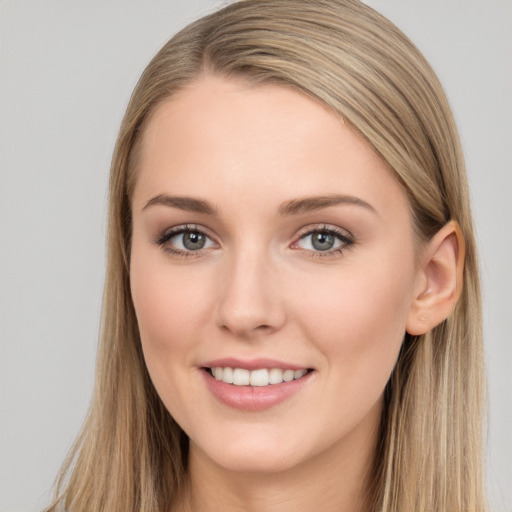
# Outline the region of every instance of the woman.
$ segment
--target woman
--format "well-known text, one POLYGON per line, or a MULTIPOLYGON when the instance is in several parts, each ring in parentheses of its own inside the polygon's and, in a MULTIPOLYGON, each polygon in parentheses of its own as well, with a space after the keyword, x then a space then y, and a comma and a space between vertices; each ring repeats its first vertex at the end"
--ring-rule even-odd
POLYGON ((163 47, 143 74, 128 106, 113 159, 110 186, 109 257, 95 397, 86 424, 62 473, 53 510, 287 510, 484 511, 481 453, 482 363, 480 304, 475 245, 462 155, 450 109, 433 71, 406 37, 375 11, 353 0, 245 0, 229 6, 186 27, 163 47))

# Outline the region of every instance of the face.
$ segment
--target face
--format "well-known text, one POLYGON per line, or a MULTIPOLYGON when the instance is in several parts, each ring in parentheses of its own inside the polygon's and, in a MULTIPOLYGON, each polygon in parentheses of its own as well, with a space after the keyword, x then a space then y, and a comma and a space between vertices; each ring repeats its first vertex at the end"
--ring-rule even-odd
POLYGON ((277 85, 253 86, 231 79, 204 76, 158 107, 144 132, 140 164, 133 199, 133 234, 131 258, 131 287, 147 367, 160 398, 191 440, 191 454, 227 469, 238 471, 279 471, 327 456, 339 459, 367 451, 378 427, 383 391, 398 356, 417 282, 416 257, 409 205, 399 184, 370 146, 338 117, 313 100, 296 91, 277 85))

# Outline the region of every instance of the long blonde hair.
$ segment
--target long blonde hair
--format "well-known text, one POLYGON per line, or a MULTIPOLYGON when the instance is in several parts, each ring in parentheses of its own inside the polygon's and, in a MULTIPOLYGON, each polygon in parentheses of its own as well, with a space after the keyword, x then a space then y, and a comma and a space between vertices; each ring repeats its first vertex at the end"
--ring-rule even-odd
POLYGON ((418 238, 427 240, 452 218, 459 223, 467 246, 462 294, 452 315, 426 335, 415 337, 406 335, 400 356, 386 389, 384 410, 374 468, 371 509, 386 512, 477 512, 485 510, 482 469, 482 437, 483 377, 480 292, 474 237, 463 158, 453 117, 438 79, 419 51, 394 25, 358 0, 241 0, 187 26, 162 48, 145 70, 131 98, 119 134, 111 167, 107 273, 96 381, 92 405, 82 431, 58 478, 55 501, 47 510, 110 512, 155 512, 169 510, 183 492, 187 461, 187 438, 164 407, 149 378, 141 350, 138 329, 130 293, 129 272, 131 224, 130 200, 135 180, 141 133, 157 105, 203 73, 246 78, 253 83, 275 83, 301 90, 334 110, 369 142, 394 171, 408 196, 418 238))

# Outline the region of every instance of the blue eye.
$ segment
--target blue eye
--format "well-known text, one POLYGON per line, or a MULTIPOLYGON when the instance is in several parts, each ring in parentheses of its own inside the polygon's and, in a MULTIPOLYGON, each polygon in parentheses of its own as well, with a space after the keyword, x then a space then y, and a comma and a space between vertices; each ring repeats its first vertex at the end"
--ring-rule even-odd
POLYGON ((169 242, 181 250, 185 250, 196 251, 205 248, 207 245, 209 240, 207 236, 202 233, 195 231, 189 231, 174 236, 169 239, 169 242))
POLYGON ((315 252, 332 253, 341 252, 342 249, 353 243, 353 240, 341 232, 336 229, 328 227, 330 228, 315 229, 308 232, 301 236, 296 245, 298 247, 302 249, 315 252))
POLYGON ((184 255, 192 252, 196 252, 214 247, 217 245, 213 240, 198 228, 185 226, 172 229, 163 234, 156 242, 157 245, 163 246, 164 249, 172 253, 180 254, 184 255))

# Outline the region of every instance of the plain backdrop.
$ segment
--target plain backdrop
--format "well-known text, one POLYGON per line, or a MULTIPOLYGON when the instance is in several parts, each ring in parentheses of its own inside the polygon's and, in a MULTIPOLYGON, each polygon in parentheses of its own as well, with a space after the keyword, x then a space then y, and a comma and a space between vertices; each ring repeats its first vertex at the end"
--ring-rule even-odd
MULTIPOLYGON (((52 481, 84 418, 92 390, 104 268, 106 187, 109 165, 117 130, 132 89, 148 60, 179 27, 225 3, 212 0, 0 0, 0 425, 0 512, 33 512, 47 504, 52 481)), ((455 111, 467 160, 480 251, 484 294, 486 348, 490 395, 488 477, 493 510, 512 512, 512 129, 512 1, 506 0, 370 0, 370 4, 394 21, 422 50, 440 76, 455 111)))

